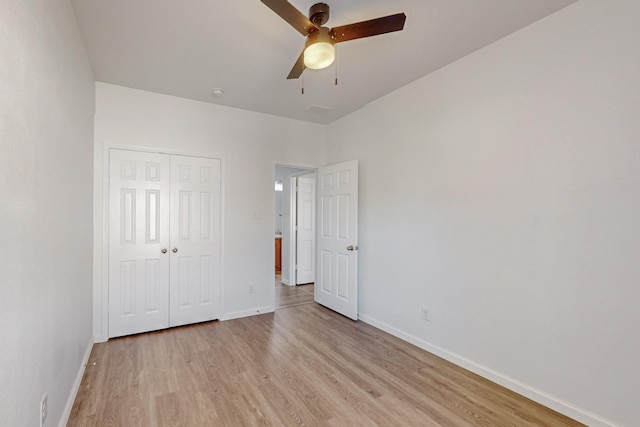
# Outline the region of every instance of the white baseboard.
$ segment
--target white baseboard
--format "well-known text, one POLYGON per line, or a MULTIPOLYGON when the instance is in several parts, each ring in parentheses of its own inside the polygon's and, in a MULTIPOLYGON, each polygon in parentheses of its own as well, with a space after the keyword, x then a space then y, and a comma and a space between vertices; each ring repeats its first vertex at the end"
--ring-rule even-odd
POLYGON ((439 347, 371 317, 360 313, 358 315, 360 320, 438 356, 446 360, 496 383, 573 419, 592 427, 620 427, 619 425, 607 419, 535 388, 490 369, 468 359, 439 347))
POLYGON ((73 406, 75 400, 80 387, 81 383, 85 370, 87 364, 93 347, 94 342, 92 338, 87 347, 79 368, 77 375, 68 398, 61 418, 58 424, 59 427, 64 427, 67 425, 73 406))
POLYGON ((233 312, 224 314, 219 320, 223 321, 235 319, 257 315, 261 314, 270 313, 275 311, 275 306, 265 306, 267 307, 262 307, 251 309, 233 312))
POLYGON ((107 342, 109 338, 108 336, 98 335, 94 335, 93 338, 93 343, 100 343, 107 342))

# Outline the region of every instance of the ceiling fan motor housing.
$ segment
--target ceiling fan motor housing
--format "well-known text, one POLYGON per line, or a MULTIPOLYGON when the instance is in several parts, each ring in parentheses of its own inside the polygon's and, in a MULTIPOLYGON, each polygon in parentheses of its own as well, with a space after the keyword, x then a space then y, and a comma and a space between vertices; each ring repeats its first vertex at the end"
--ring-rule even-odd
POLYGON ((313 44, 321 42, 329 43, 333 45, 335 42, 330 28, 326 27, 320 27, 318 31, 313 32, 308 35, 306 40, 305 47, 307 47, 313 44))
POLYGON ((329 19, 330 8, 328 4, 322 3, 316 3, 310 7, 309 12, 309 20, 313 23, 318 27, 320 27, 328 21, 329 19))

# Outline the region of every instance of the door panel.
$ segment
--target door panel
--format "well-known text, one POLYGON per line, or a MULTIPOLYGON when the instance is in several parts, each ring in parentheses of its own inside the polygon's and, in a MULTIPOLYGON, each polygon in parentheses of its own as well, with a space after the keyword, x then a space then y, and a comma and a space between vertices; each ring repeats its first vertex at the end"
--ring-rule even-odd
POLYGON ((180 156, 171 156, 172 169, 178 173, 172 175, 171 190, 171 248, 170 326, 175 326, 211 320, 219 318, 220 260, 221 229, 220 220, 220 160, 180 156))
POLYGON ((352 319, 357 320, 357 305, 358 221, 358 162, 355 160, 318 169, 318 189, 320 202, 318 208, 318 273, 316 278, 315 301, 352 319))
POLYGON ((296 259, 297 268, 296 277, 296 284, 314 283, 315 279, 315 214, 315 184, 316 180, 314 175, 297 176, 297 185, 298 189, 296 214, 297 212, 296 259))
POLYGON ((109 336, 114 337, 169 327, 168 297, 169 293, 169 252, 162 254, 162 249, 169 246, 169 196, 170 166, 168 157, 157 154, 141 153, 122 150, 110 150, 110 197, 109 292, 109 336))

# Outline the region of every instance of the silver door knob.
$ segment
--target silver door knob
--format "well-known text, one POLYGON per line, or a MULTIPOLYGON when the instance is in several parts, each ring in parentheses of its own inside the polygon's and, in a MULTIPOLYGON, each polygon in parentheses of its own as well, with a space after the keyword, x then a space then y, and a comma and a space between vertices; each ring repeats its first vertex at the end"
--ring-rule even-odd
POLYGON ((351 245, 346 248, 348 251, 353 251, 355 249, 354 246, 351 245))
POLYGON ((161 249, 161 253, 165 254, 166 252, 167 254, 167 250, 168 249, 165 248, 161 249))
POLYGON ((178 251, 178 249, 177 248, 173 248, 172 251, 173 253, 177 253, 178 251))

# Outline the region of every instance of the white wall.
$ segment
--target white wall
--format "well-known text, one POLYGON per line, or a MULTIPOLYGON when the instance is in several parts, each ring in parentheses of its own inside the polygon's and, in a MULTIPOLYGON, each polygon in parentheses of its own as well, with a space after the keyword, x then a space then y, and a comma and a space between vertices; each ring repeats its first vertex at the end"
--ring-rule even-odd
POLYGON ((640 190, 640 25, 640 2, 633 0, 584 0, 399 90, 328 126, 326 163, 360 158, 360 272, 359 312, 364 319, 593 425, 616 423, 629 426, 638 424, 637 389, 640 382, 640 339, 640 190), (431 309, 431 322, 420 320, 420 306, 431 309))
POLYGON ((95 188, 96 233, 95 238, 96 260, 94 318, 94 335, 98 341, 107 338, 106 295, 106 282, 103 277, 102 250, 105 243, 102 238, 103 192, 103 172, 104 150, 110 146, 125 147, 149 147, 171 152, 222 158, 223 166, 223 261, 222 318, 233 318, 274 309, 274 186, 274 168, 276 163, 308 165, 313 168, 323 163, 324 150, 323 145, 325 130, 323 126, 215 105, 101 83, 96 83, 96 143, 95 188), (249 284, 253 284, 256 292, 249 294, 249 284), (261 217, 257 220, 253 218, 256 212, 261 217))
POLYGON ((45 425, 52 426, 65 422, 82 371, 83 363, 92 342, 91 323, 92 175, 94 86, 92 74, 72 9, 67 0, 3 0, 0 4, 0 340, 0 424, 10 426, 38 426, 40 402, 44 394, 48 393, 48 415, 45 425))

